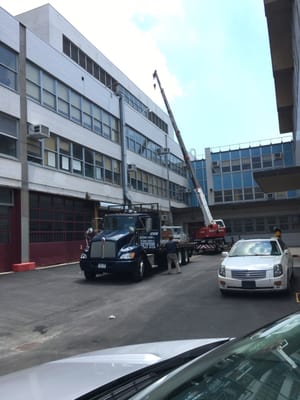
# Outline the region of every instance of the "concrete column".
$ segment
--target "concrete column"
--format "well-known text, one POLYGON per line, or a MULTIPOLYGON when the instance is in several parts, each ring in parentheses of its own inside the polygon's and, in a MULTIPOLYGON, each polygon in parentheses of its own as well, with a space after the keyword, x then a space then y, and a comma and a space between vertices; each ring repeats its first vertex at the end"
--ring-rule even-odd
POLYGON ((19 70, 19 82, 20 104, 20 113, 19 136, 19 146, 22 176, 21 199, 20 204, 21 202, 21 262, 25 263, 29 261, 29 246, 30 242, 29 233, 29 201, 28 178, 27 146, 27 111, 26 88, 26 27, 21 24, 19 24, 20 29, 19 33, 20 37, 19 70))

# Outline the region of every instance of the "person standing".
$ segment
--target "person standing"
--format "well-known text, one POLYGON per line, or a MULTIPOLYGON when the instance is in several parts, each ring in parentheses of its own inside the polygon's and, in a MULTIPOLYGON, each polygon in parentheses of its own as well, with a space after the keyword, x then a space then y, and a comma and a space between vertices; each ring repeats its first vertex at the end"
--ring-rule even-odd
POLYGON ((181 269, 179 263, 177 255, 177 248, 176 241, 173 240, 173 236, 171 235, 170 234, 169 239, 166 244, 167 259, 168 267, 168 274, 171 274, 172 268, 172 263, 174 263, 176 268, 176 273, 181 273, 181 269))

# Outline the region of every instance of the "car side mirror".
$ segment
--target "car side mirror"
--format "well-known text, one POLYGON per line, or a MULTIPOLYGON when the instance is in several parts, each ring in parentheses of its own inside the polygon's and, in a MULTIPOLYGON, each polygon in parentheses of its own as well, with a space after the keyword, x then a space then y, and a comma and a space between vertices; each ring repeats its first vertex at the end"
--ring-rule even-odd
POLYGON ((221 253, 222 257, 227 257, 229 253, 230 252, 225 251, 221 253))

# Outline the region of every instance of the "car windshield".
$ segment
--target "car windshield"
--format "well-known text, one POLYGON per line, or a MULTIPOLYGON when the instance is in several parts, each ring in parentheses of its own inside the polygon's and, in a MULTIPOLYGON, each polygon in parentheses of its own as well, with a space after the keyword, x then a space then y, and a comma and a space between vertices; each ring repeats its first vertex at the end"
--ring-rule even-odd
POLYGON ((240 241, 235 244, 231 250, 229 254, 230 257, 247 256, 255 256, 259 255, 260 256, 281 255, 281 251, 279 247, 277 242, 273 240, 256 241, 250 240, 252 241, 240 241))
POLYGON ((233 341, 191 362, 184 368, 171 373, 168 377, 155 384, 151 388, 145 389, 141 396, 137 395, 135 399, 147 398, 148 400, 157 399, 191 400, 196 399, 217 400, 236 399, 243 400, 258 399, 279 400, 300 398, 300 313, 282 320, 240 340, 233 341))

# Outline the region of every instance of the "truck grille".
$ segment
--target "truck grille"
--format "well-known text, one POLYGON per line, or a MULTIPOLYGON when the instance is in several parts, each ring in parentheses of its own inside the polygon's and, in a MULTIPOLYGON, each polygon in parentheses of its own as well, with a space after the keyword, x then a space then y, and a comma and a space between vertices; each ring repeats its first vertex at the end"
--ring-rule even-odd
POLYGON ((116 257, 116 244, 115 242, 107 241, 98 241, 96 242, 92 242, 91 244, 90 257, 93 258, 112 258, 116 257))
POLYGON ((266 271, 264 270, 235 270, 230 274, 232 274, 232 278, 236 279, 245 280, 250 279, 248 280, 262 279, 266 277, 266 271))

